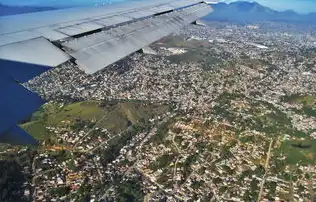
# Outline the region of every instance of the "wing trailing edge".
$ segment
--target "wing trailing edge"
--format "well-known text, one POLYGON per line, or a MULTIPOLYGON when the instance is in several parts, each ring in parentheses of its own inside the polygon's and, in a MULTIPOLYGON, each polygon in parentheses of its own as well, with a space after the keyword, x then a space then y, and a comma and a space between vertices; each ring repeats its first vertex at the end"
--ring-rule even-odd
POLYGON ((18 129, 16 125, 17 125, 27 117, 31 116, 33 112, 37 110, 45 101, 37 95, 28 90, 11 78, 3 74, 0 69, 0 95, 1 93, 0 102, 0 115, 1 119, 0 124, 0 142, 4 143, 8 143, 10 140, 12 144, 15 138, 24 136, 26 137, 19 140, 15 140, 16 144, 21 143, 25 140, 29 140, 24 143, 28 144, 31 143, 30 138, 22 129, 18 129), (11 140, 9 136, 13 136, 11 140))
POLYGON ((37 140, 36 140, 25 131, 21 128, 17 126, 14 126, 14 127, 7 131, 1 134, 0 135, 0 143, 2 143, 14 145, 35 145, 38 143, 37 140))

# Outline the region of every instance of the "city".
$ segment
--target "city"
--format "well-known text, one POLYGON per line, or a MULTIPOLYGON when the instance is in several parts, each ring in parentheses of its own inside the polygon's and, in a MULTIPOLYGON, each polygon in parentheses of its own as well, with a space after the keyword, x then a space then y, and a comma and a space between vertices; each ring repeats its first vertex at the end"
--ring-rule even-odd
POLYGON ((272 22, 253 24, 237 24, 207 21, 206 26, 190 25, 178 32, 151 45, 152 54, 135 53, 92 76, 86 74, 71 62, 46 73, 23 85, 50 101, 21 126, 40 141, 39 147, 14 147, 2 145, 1 159, 10 160, 12 172, 3 183, 10 183, 10 175, 15 176, 19 168, 21 173, 15 184, 2 191, 2 199, 20 199, 38 201, 220 201, 313 201, 316 197, 316 41, 316 28, 272 22), (17 162, 21 168, 13 167, 17 162), (6 196, 8 192, 16 194, 6 196))

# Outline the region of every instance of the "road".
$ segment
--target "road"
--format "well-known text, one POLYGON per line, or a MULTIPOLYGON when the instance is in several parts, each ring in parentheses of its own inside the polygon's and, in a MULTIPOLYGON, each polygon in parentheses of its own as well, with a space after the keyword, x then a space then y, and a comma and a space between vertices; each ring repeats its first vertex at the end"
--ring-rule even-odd
POLYGON ((266 180, 269 168, 269 162, 271 154, 272 147, 273 143, 273 139, 271 139, 268 151, 266 160, 265 165, 265 171, 262 181, 260 185, 260 189, 258 197, 257 202, 260 202, 262 197, 264 185, 266 180))

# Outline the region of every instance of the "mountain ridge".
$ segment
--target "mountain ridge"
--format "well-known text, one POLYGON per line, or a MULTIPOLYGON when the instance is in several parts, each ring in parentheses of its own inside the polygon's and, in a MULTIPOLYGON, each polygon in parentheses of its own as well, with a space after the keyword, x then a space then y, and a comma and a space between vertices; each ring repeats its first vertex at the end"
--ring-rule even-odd
MULTIPOLYGON (((210 21, 221 21, 243 23, 255 23, 265 21, 272 21, 292 23, 302 23, 307 24, 316 25, 316 11, 308 14, 299 14, 293 10, 279 11, 274 10, 268 7, 262 5, 256 2, 238 1, 236 2, 228 3, 222 2, 212 5, 214 12, 204 18, 205 20, 210 21)), ((14 15, 34 12, 38 12, 57 9, 53 7, 31 6, 11 6, 0 3, 0 16, 14 15)))
POLYGON ((53 10, 57 8, 50 7, 30 6, 10 6, 0 3, 0 16, 4 16, 13 15, 29 13, 36 12, 40 12, 42 11, 53 10))
POLYGON ((262 5, 256 2, 238 1, 237 2, 227 3, 221 2, 217 4, 212 5, 214 12, 203 19, 209 20, 222 21, 236 22, 243 23, 252 23, 264 21, 275 21, 279 22, 300 23, 305 23, 312 24, 316 25, 315 19, 316 17, 316 13, 300 14, 292 10, 281 11, 277 11, 270 8, 262 5))

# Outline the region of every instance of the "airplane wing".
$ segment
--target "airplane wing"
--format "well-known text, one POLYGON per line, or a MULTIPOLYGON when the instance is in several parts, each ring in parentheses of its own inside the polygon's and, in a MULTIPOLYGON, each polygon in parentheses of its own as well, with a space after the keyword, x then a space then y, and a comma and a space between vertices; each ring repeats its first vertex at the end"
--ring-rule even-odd
POLYGON ((0 91, 2 96, 0 100, 0 141, 12 144, 34 143, 17 124, 28 116, 44 103, 40 97, 24 88, 21 84, 41 74, 70 60, 74 61, 83 70, 87 73, 92 74, 117 61, 139 50, 208 14, 213 9, 203 1, 199 0, 156 0, 154 1, 141 1, 89 8, 74 8, 10 16, 0 17, 0 91))

